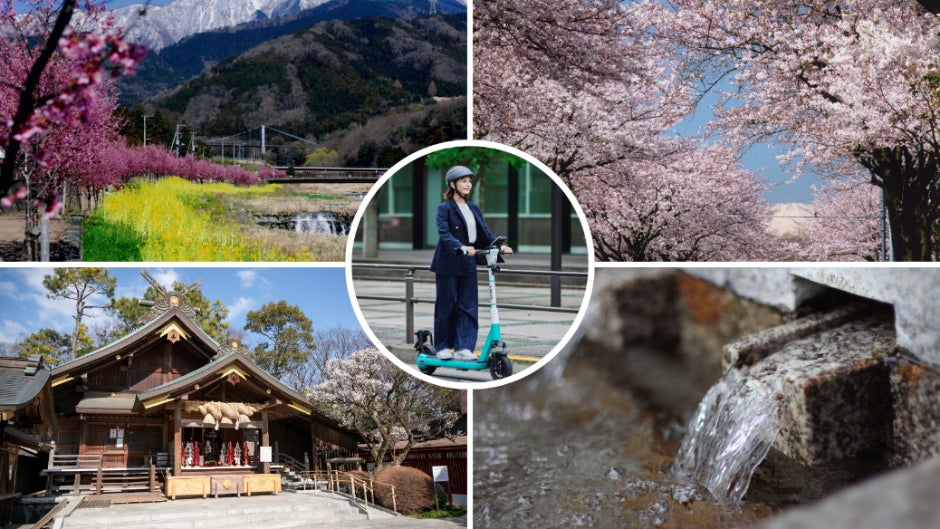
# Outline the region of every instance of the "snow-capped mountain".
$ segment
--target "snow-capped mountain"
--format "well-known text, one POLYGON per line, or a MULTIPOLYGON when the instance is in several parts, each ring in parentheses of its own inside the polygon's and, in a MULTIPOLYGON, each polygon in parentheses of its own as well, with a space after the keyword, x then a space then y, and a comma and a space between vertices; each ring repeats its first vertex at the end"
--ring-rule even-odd
POLYGON ((114 13, 117 25, 126 29, 126 35, 132 40, 139 41, 155 51, 174 43, 185 37, 198 33, 267 18, 274 18, 291 14, 323 4, 329 0, 176 0, 165 6, 147 6, 145 15, 141 16, 142 4, 116 9, 114 13))

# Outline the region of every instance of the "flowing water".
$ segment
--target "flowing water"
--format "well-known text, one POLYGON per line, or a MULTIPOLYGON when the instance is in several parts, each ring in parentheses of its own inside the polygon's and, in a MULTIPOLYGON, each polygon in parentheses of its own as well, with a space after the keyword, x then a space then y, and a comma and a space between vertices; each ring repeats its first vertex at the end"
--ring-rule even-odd
POLYGON ((689 412, 708 387, 691 382, 688 366, 674 365, 672 372, 645 363, 638 368, 661 387, 672 387, 683 394, 668 398, 683 405, 674 407, 651 402, 649 394, 631 389, 591 353, 581 348, 567 364, 562 374, 538 373, 514 384, 474 392, 474 527, 613 528, 713 528, 751 525, 774 514, 774 504, 749 501, 735 507, 713 500, 707 491, 673 476, 671 468, 682 439, 689 412))
POLYGON ((294 231, 304 233, 318 233, 341 236, 347 236, 348 225, 340 221, 330 212, 318 212, 314 213, 298 213, 294 214, 292 219, 294 231))
MULTIPOLYGON (((688 426, 688 432, 678 452, 672 470, 676 476, 704 485, 716 500, 740 506, 756 468, 765 459, 780 429, 780 400, 772 382, 750 377, 745 369, 732 369, 706 393, 688 426)), ((681 489, 674 498, 681 502, 684 496, 681 489)))

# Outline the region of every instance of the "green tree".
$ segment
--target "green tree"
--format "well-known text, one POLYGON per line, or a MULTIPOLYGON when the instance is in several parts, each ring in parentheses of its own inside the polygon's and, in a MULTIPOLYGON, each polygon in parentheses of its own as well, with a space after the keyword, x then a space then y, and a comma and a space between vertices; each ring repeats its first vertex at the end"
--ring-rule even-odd
POLYGON ((303 163, 304 166, 334 167, 339 165, 340 161, 339 155, 336 151, 322 145, 307 155, 303 163))
POLYGON ((307 361, 311 350, 315 348, 312 323, 297 306, 289 305, 284 301, 268 303, 258 310, 249 312, 246 316, 245 330, 264 336, 269 341, 260 343, 255 347, 254 360, 257 364, 278 378, 307 361))
MULTIPOLYGON (((21 357, 28 357, 38 355, 42 357, 44 365, 48 368, 54 367, 62 362, 70 359, 71 336, 59 332, 50 328, 43 328, 26 337, 16 345, 16 352, 21 357)), ((94 340, 89 336, 87 326, 82 324, 79 329, 77 356, 86 354, 94 349, 94 340)))
MULTIPOLYGON (((175 132, 175 125, 170 123, 166 118, 162 111, 156 110, 147 121, 147 145, 162 145, 169 147, 175 132)), ((141 134, 142 132, 142 123, 143 119, 141 116, 141 134)))
MULTIPOLYGON (((228 309, 220 300, 211 301, 204 295, 200 289, 196 288, 185 294, 183 298, 193 305, 196 310, 196 322, 211 338, 220 343, 227 341, 230 328, 227 321, 228 309)), ((140 304, 141 300, 133 298, 121 297, 114 300, 107 311, 118 323, 109 339, 117 339, 131 332, 139 326, 139 319, 148 312, 149 308, 140 304)), ((142 299, 148 301, 155 301, 158 294, 152 287, 148 287, 144 294, 142 299)), ((187 286, 183 283, 178 281, 173 283, 173 291, 182 292, 187 286)))
POLYGON ((107 307, 113 298, 116 281, 104 268, 55 268, 52 275, 43 276, 43 286, 49 290, 47 297, 51 299, 67 299, 75 301, 75 325, 71 338, 70 346, 68 351, 71 358, 76 358, 79 347, 79 340, 83 325, 82 320, 86 311, 90 309, 107 307), (108 298, 109 303, 102 305, 90 305, 89 300, 95 296, 104 296, 108 298))
POLYGON ((446 169, 455 165, 465 165, 475 172, 473 179, 474 188, 477 192, 479 206, 485 209, 485 175, 488 170, 496 168, 498 163, 503 162, 521 170, 525 167, 526 161, 502 150, 480 147, 457 147, 446 149, 442 149, 428 155, 426 162, 429 167, 446 169))

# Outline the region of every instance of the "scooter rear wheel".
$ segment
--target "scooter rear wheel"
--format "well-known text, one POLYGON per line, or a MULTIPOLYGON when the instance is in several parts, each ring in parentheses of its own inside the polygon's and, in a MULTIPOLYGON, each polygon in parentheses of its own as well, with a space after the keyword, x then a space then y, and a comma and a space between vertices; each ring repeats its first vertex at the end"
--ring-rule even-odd
MULTIPOLYGON (((436 354, 434 350, 427 344, 423 344, 419 353, 419 357, 422 353, 427 356, 435 356, 436 354)), ((436 366, 419 365, 418 367, 420 371, 424 374, 430 375, 434 373, 436 369, 436 366)))
POLYGON ((489 366, 491 375, 494 380, 498 380, 512 375, 512 365, 507 356, 501 355, 494 355, 490 360, 489 366))

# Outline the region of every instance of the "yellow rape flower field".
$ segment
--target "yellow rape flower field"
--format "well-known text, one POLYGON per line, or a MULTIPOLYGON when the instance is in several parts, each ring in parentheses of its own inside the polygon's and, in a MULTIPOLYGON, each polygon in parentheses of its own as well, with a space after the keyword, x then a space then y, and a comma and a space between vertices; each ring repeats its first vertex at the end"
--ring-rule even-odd
POLYGON ((262 228, 245 219, 245 212, 241 204, 278 200, 284 193, 279 185, 240 187, 225 183, 198 184, 174 176, 153 181, 136 182, 106 197, 101 207, 87 219, 83 244, 85 261, 119 261, 232 262, 343 261, 347 237, 262 228))

